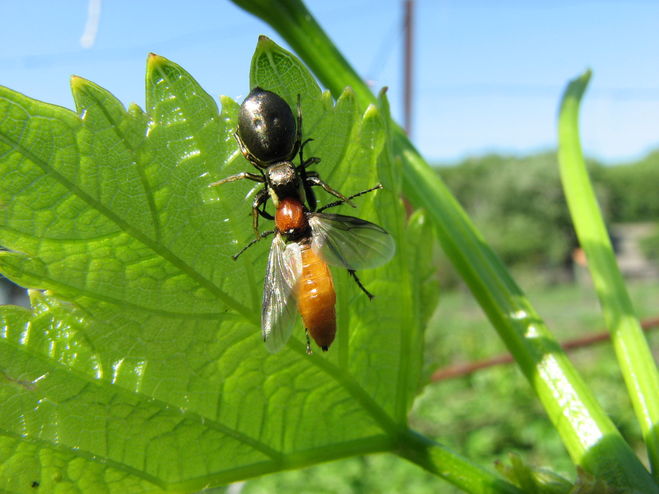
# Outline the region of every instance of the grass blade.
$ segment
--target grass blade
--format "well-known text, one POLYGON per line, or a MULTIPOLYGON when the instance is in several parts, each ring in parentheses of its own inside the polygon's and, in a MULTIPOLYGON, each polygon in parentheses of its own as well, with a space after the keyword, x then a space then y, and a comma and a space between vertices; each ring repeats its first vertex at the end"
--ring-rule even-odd
POLYGON ((603 221, 584 161, 580 144, 578 130, 579 105, 590 78, 590 70, 570 82, 563 95, 559 119, 559 156, 561 179, 576 232, 588 259, 588 266, 604 313, 606 324, 610 331, 617 358, 647 445, 649 457, 655 477, 659 476, 659 374, 626 288, 624 280, 618 268, 607 230, 603 221))

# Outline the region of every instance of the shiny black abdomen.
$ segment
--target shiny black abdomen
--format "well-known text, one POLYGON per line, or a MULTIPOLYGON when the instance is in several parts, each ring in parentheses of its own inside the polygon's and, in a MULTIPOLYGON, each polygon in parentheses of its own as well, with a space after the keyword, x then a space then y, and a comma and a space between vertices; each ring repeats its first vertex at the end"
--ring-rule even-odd
POLYGON ((261 165, 265 165, 280 161, 290 161, 298 150, 296 145, 298 138, 295 118, 287 102, 275 93, 255 87, 241 105, 237 132, 242 142, 249 152, 261 165))

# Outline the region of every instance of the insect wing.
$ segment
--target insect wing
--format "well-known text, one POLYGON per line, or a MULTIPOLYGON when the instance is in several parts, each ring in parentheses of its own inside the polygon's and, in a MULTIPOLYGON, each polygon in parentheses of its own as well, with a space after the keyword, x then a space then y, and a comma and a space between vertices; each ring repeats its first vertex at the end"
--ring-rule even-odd
POLYGON ((395 251, 395 243, 393 238, 386 230, 375 224, 355 217, 336 214, 330 214, 314 213, 309 216, 309 221, 312 231, 312 248, 321 255, 328 264, 344 267, 351 270, 358 270, 378 267, 390 260, 395 251))
POLYGON ((295 287, 302 271, 302 263, 300 247, 296 242, 286 244, 281 235, 276 235, 272 243, 269 255, 264 286, 261 319, 262 333, 267 349, 274 353, 286 344, 296 319, 297 309, 295 298, 295 287))

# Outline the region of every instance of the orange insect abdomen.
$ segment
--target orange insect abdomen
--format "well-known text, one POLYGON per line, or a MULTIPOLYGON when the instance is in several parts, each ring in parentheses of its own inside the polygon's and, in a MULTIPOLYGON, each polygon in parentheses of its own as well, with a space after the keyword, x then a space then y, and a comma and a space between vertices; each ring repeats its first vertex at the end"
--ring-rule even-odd
POLYGON ((307 245, 302 248, 302 275, 298 281, 297 292, 298 309, 302 317, 306 329, 317 344, 325 351, 329 348, 335 337, 336 329, 336 314, 335 309, 336 297, 331 273, 326 263, 307 245))
POLYGON ((298 230, 306 228, 308 224, 306 217, 304 213, 304 208, 300 201, 290 198, 285 198, 279 204, 275 216, 275 223, 278 230, 283 233, 287 233, 293 230, 298 230))

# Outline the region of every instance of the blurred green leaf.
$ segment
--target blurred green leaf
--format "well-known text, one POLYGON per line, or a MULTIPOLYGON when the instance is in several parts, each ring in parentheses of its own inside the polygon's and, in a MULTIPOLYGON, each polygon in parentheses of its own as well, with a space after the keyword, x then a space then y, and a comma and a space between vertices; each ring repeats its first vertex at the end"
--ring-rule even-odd
POLYGON ((659 373, 616 261, 615 255, 585 165, 579 139, 578 124, 579 106, 591 76, 590 70, 568 83, 562 98, 559 119, 559 157, 561 178, 576 233, 588 260, 588 267, 597 293, 625 383, 647 445, 649 461, 656 481, 659 477, 659 373))
MULTIPOLYGON (((338 334, 330 352, 305 355, 301 324, 286 349, 275 355, 267 354, 259 330, 260 296, 268 242, 261 242, 235 262, 230 258, 252 235, 247 182, 208 188, 213 181, 249 167, 233 141, 238 105, 223 97, 221 114, 212 99, 181 67, 153 54, 148 60, 146 110, 123 107, 108 91, 78 77, 71 81, 78 114, 28 98, 5 88, 0 89, 0 241, 0 271, 15 282, 44 292, 32 291, 32 311, 9 306, 0 308, 0 430, 0 487, 9 492, 32 492, 32 482, 39 482, 41 492, 190 492, 211 485, 355 454, 391 449, 400 432, 406 430, 406 416, 420 382, 423 320, 436 299, 436 288, 426 283, 431 266, 408 254, 427 232, 419 216, 408 227, 396 192, 400 183, 358 199, 358 210, 337 208, 384 225, 397 239, 398 254, 387 266, 359 274, 376 297, 371 303, 344 272, 336 271, 338 334)), ((358 116, 351 92, 345 92, 334 106, 297 60, 275 46, 261 45, 254 58, 252 81, 280 93, 293 105, 301 94, 305 137, 313 137, 304 154, 323 158, 316 170, 332 185, 348 195, 385 180, 400 180, 387 159, 379 163, 386 136, 385 119, 373 105, 358 116), (262 65, 263 56, 275 62, 262 65)))
POLYGON ((535 468, 524 463, 518 455, 510 454, 508 459, 508 463, 497 463, 498 470, 522 489, 525 494, 567 494, 571 492, 572 486, 569 482, 560 476, 547 470, 535 468))

